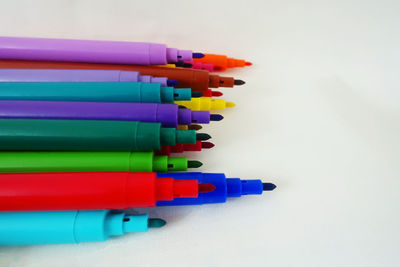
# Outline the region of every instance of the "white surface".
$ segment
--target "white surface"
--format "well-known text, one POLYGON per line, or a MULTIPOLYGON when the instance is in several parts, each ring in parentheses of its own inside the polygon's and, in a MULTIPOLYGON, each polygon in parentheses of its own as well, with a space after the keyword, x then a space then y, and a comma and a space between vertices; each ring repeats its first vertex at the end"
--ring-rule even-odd
POLYGON ((55 37, 165 42, 172 47, 225 54, 253 61, 254 67, 223 73, 245 79, 247 85, 223 90, 226 98, 237 103, 237 107, 223 113, 226 119, 205 128, 217 145, 214 149, 189 156, 202 160, 205 172, 226 172, 230 177, 258 178, 277 183, 277 189, 260 197, 243 197, 224 204, 195 207, 174 207, 150 209, 149 213, 168 219, 167 227, 142 234, 133 234, 102 243, 11 248, 0 248, 0 266, 268 266, 325 267, 352 266, 399 267, 399 203, 400 199, 399 136, 400 132, 399 77, 400 64, 399 1, 212 1, 90 1, 13 1, 0 2, 0 35, 55 37))

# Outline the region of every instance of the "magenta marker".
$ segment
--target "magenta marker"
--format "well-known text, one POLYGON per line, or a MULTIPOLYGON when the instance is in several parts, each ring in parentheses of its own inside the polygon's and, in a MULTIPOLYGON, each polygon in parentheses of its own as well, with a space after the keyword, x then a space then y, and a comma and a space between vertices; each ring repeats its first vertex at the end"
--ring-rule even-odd
POLYGON ((207 111, 193 111, 189 109, 179 109, 178 105, 172 104, 140 103, 100 102, 36 101, 0 101, 0 118, 54 119, 99 120, 137 121, 146 122, 159 122, 165 127, 172 127, 176 128, 178 124, 183 125, 188 125, 192 123, 200 123, 198 124, 208 123, 212 120, 219 120, 223 117, 219 115, 212 115, 207 111))
POLYGON ((194 57, 201 57, 205 55, 199 53, 193 53, 189 50, 180 50, 173 48, 169 48, 164 44, 160 44, 141 42, 100 41, 92 40, 59 39, 37 38, 6 37, 0 37, 0 59, 56 61, 99 63, 124 64, 153 65, 162 65, 170 63, 174 63, 180 60, 186 60, 190 61, 194 57))
POLYGON ((184 62, 189 63, 193 66, 190 68, 195 69, 206 70, 210 72, 214 72, 214 66, 213 64, 198 62, 190 61, 186 61, 184 62))
POLYGON ((0 69, 0 82, 136 82, 155 83, 159 83, 163 86, 167 86, 168 80, 166 77, 155 77, 147 75, 142 75, 138 72, 134 71, 108 70, 98 70, 52 69, 0 69))

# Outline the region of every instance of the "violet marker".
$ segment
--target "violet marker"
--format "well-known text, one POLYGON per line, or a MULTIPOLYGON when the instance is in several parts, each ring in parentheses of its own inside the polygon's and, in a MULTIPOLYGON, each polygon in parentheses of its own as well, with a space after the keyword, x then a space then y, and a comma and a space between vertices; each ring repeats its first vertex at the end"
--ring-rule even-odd
POLYGON ((163 86, 167 86, 170 84, 176 84, 176 80, 169 80, 165 77, 155 77, 148 75, 142 75, 138 72, 134 71, 110 70, 96 70, 62 69, 0 69, 0 82, 134 82, 155 83, 159 83, 163 86))
POLYGON ((194 58, 200 58, 204 56, 202 53, 193 53, 189 50, 181 50, 174 48, 169 48, 164 44, 160 44, 141 42, 100 41, 93 40, 56 39, 42 38, 3 37, 0 37, 0 59, 28 60, 57 61, 99 63, 124 64, 153 65, 163 65, 180 61, 190 61, 194 58))
POLYGON ((211 114, 207 111, 193 111, 190 109, 179 109, 177 104, 138 103, 102 102, 43 101, 11 101, 5 100, 0 102, 0 119, 9 118, 42 119, 95 120, 141 121, 142 122, 160 122, 163 127, 171 127, 175 128, 179 125, 190 125, 191 123, 206 124, 212 121, 220 121, 223 117, 217 114, 211 114))

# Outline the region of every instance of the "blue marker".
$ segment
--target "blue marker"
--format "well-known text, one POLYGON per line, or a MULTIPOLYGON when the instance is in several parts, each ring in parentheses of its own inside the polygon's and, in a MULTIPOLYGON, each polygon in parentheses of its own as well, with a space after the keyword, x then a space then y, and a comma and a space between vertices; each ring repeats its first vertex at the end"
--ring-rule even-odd
POLYGON ((199 183, 203 183, 212 184, 216 187, 214 191, 206 193, 199 193, 198 198, 181 198, 170 201, 158 201, 156 206, 167 206, 190 205, 196 205, 216 203, 225 203, 228 197, 240 197, 243 195, 259 195, 263 193, 263 191, 271 191, 277 187, 271 183, 264 183, 260 180, 242 180, 238 178, 226 178, 224 173, 212 173, 190 172, 185 172, 183 173, 158 173, 156 177, 171 177, 177 180, 198 180, 199 183))

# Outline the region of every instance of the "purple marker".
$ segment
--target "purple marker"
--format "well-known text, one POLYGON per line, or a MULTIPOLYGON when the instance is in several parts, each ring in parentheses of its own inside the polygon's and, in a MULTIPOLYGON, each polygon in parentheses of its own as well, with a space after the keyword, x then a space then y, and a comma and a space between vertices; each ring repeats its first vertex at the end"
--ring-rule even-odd
POLYGON ((169 48, 164 44, 160 44, 140 42, 127 42, 107 41, 85 40, 61 39, 35 38, 9 37, 0 37, 0 59, 28 60, 55 61, 77 62, 98 63, 127 64, 150 65, 161 65, 178 62, 178 60, 190 61, 193 57, 192 51, 188 50, 180 50, 173 48, 169 48))
POLYGON ((138 103, 94 102, 40 101, 0 101, 0 118, 17 118, 40 119, 65 119, 88 120, 107 120, 130 121, 153 122, 159 122, 165 127, 172 127, 176 128, 179 124, 184 125, 188 125, 192 123, 209 123, 211 118, 209 111, 193 111, 189 109, 181 109, 175 104, 138 103))
POLYGON ((0 82, 136 82, 155 83, 159 83, 163 86, 167 86, 168 79, 165 77, 155 77, 148 75, 142 75, 138 72, 134 71, 108 70, 98 70, 52 69, 0 69, 0 82))

